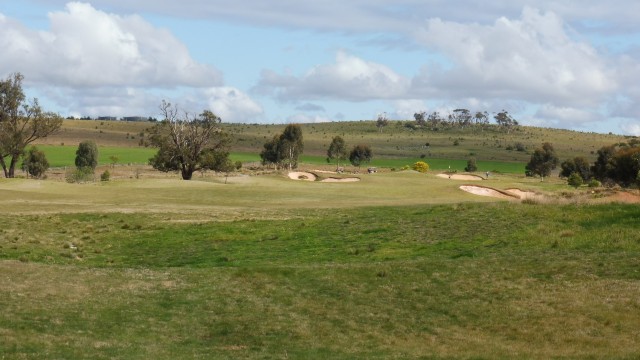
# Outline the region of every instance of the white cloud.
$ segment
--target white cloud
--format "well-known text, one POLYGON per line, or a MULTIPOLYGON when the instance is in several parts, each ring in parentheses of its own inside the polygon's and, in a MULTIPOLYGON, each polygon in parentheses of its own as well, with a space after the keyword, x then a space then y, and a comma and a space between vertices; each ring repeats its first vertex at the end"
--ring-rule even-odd
POLYGON ((585 108, 559 107, 547 104, 540 107, 536 113, 535 117, 539 118, 550 124, 557 125, 561 123, 567 125, 579 126, 588 123, 596 121, 603 116, 593 109, 585 108))
POLYGON ((343 51, 339 51, 336 56, 336 62, 332 64, 319 65, 314 67, 301 77, 297 77, 289 74, 279 75, 272 71, 263 71, 259 84, 256 88, 257 92, 273 94, 283 101, 315 100, 322 99, 332 99, 354 101, 362 101, 374 99, 392 99, 404 96, 409 86, 409 80, 399 75, 387 66, 377 63, 369 62, 357 57, 350 55, 343 51))
POLYGON ((22 72, 30 83, 54 83, 60 86, 87 87, 108 86, 157 86, 164 87, 187 86, 216 86, 222 84, 222 74, 211 66, 200 64, 191 58, 187 48, 167 30, 156 28, 137 15, 123 17, 98 10, 86 3, 69 2, 64 11, 51 12, 49 16, 51 31, 34 31, 6 18, 0 19, 0 43, 4 53, 0 60, 0 73, 22 72))
POLYGON ((287 123, 322 123, 329 122, 333 121, 333 120, 325 116, 315 115, 310 115, 304 114, 298 113, 300 114, 295 114, 288 117, 287 118, 287 123))
POLYGON ((532 102, 546 102, 561 106, 592 104, 603 99, 614 91, 617 86, 615 74, 591 45, 571 39, 566 25, 561 18, 552 13, 541 13, 536 9, 525 8, 520 20, 498 19, 493 25, 466 24, 443 21, 438 19, 429 20, 426 26, 417 36, 424 45, 446 54, 452 68, 444 71, 425 71, 414 80, 414 90, 427 94, 433 94, 443 89, 451 98, 464 97, 514 99, 525 99, 532 102))
POLYGON ((252 100, 248 95, 237 89, 232 87, 218 87, 205 90, 205 94, 208 99, 208 107, 225 122, 230 123, 241 123, 254 122, 263 115, 264 111, 261 105, 252 100))
POLYGON ((636 122, 632 122, 634 123, 627 123, 622 125, 622 129, 625 133, 636 136, 640 136, 640 123, 636 122))
POLYGON ((424 101, 420 100, 399 100, 391 102, 394 109, 394 113, 390 115, 391 118, 396 119, 400 119, 404 120, 408 119, 413 120, 414 118, 414 114, 421 111, 427 111, 428 108, 424 101))

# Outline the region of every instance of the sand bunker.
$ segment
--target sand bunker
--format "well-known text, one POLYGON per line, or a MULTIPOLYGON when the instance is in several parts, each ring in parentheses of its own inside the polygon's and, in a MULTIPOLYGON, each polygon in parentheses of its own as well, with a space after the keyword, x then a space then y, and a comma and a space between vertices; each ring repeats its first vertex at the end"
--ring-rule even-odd
POLYGON ((546 196, 530 191, 526 191, 515 188, 508 189, 504 190, 500 190, 488 187, 478 186, 465 185, 460 187, 461 190, 477 195, 484 196, 489 196, 498 198, 509 199, 532 200, 543 200, 546 196))
POLYGON ((506 189, 505 191, 515 195, 522 200, 529 199, 538 200, 542 200, 545 196, 531 191, 525 191, 515 188, 511 188, 513 189, 506 189))
POLYGON ((317 178, 315 174, 307 172, 290 172, 288 175, 290 179, 296 180, 311 181, 315 181, 317 178))
POLYGON ((475 195, 493 197, 507 199, 516 199, 520 198, 516 195, 507 192, 487 187, 466 185, 460 186, 461 190, 471 193, 475 195))
POLYGON ((455 180, 469 180, 473 181, 478 180, 484 180, 484 178, 480 176, 476 175, 468 174, 447 174, 443 173, 437 175, 438 177, 443 178, 455 180))
POLYGON ((360 181, 360 178, 353 177, 345 178, 339 178, 329 177, 331 178, 327 178, 320 181, 323 182, 355 182, 360 181))
MULTIPOLYGON (((290 179, 296 180, 309 181, 316 181, 318 177, 314 174, 309 172, 290 172, 288 175, 290 179)), ((320 182, 355 182, 360 181, 360 178, 355 177, 341 178, 334 177, 330 177, 321 180, 320 182)))

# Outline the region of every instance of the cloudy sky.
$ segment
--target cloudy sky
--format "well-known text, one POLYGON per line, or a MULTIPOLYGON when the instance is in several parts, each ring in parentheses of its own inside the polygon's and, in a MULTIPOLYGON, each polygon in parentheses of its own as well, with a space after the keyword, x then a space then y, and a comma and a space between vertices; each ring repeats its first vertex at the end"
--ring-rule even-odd
POLYGON ((170 1, 160 0, 71 2, 62 0, 0 0, 0 77, 5 78, 15 71, 24 74, 27 96, 39 98, 46 108, 67 116, 159 116, 158 106, 163 98, 193 112, 210 109, 229 122, 268 123, 309 122, 372 119, 384 111, 391 119, 411 119, 416 111, 447 113, 456 108, 493 112, 507 110, 523 124, 580 130, 640 135, 640 2, 624 0, 536 0, 443 1, 439 0, 329 0, 310 2, 295 0, 192 0, 170 1))

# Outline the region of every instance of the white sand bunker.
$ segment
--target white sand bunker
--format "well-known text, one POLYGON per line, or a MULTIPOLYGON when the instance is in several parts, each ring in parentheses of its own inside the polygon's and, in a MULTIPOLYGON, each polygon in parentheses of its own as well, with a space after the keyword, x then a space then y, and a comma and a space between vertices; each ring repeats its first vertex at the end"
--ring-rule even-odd
POLYGON ((344 178, 340 178, 331 177, 321 180, 321 182, 356 182, 360 181, 360 178, 354 177, 344 178))
POLYGON ((506 189, 506 191, 517 196, 519 198, 523 200, 528 199, 539 200, 544 199, 545 196, 541 194, 536 193, 532 191, 525 191, 515 188, 511 188, 513 189, 506 189))
POLYGON ((484 180, 484 178, 478 175, 466 174, 450 174, 442 173, 437 175, 438 177, 443 178, 455 180, 468 180, 472 181, 479 180, 484 180))
POLYGON ((290 179, 297 180, 310 181, 314 181, 318 178, 315 174, 307 172, 290 172, 288 175, 290 179))
MULTIPOLYGON (((309 172, 290 172, 288 175, 290 179, 296 180, 309 181, 316 181, 318 177, 314 174, 309 172)), ((360 181, 360 178, 354 177, 342 178, 334 177, 330 177, 321 180, 320 182, 355 182, 360 181)))
POLYGON ((516 199, 520 198, 516 195, 508 192, 495 189, 487 187, 467 185, 460 186, 461 190, 471 193, 475 195, 493 197, 507 199, 516 199))

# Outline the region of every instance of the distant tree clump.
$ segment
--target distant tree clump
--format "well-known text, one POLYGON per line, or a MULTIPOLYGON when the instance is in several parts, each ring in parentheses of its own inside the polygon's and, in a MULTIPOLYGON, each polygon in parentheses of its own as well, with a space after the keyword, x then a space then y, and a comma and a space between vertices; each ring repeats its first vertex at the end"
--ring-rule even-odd
POLYGON ((551 143, 545 142, 541 148, 537 148, 532 155, 530 160, 525 168, 528 174, 541 176, 542 181, 545 177, 550 175, 551 171, 557 167, 559 160, 551 143))
POLYGON ((561 167, 560 177, 568 178, 574 173, 580 175, 583 181, 588 181, 591 177, 591 168, 589 162, 583 157, 577 157, 573 159, 568 159, 561 163, 560 167, 561 167))
POLYGON ((430 168, 428 164, 427 163, 422 161, 418 161, 412 165, 412 169, 419 172, 424 173, 426 173, 429 169, 430 168))
POLYGON ((640 185, 640 178, 638 177, 640 172, 640 147, 634 143, 630 144, 605 146, 598 150, 598 157, 591 169, 593 177, 605 184, 618 184, 622 186, 640 185))
POLYGON ((473 172, 477 171, 477 167, 476 160, 475 158, 471 158, 467 161, 467 165, 464 170, 467 172, 473 172))
POLYGON ((33 145, 27 153, 23 160, 23 170, 27 172, 31 176, 35 178, 42 178, 45 174, 45 173, 49 168, 49 163, 46 157, 44 152, 39 150, 33 145))
POLYGON ((347 156, 347 149, 346 144, 342 137, 338 136, 335 136, 332 141, 327 151, 327 162, 334 160, 336 161, 336 170, 340 168, 340 162, 346 160, 347 156))
POLYGON ((288 124, 281 135, 274 135, 274 137, 263 145, 263 149, 260 155, 263 165, 272 164, 277 168, 281 165, 286 166, 291 170, 292 169, 297 168, 299 155, 304 151, 304 141, 301 127, 297 124, 288 124))
POLYGON ((47 136, 57 131, 62 126, 63 118, 56 114, 43 111, 35 97, 29 104, 25 102, 26 98, 22 88, 23 75, 15 73, 0 83, 0 165, 4 172, 5 177, 12 179, 15 175, 15 168, 24 153, 25 148, 36 140, 47 136))
POLYGON ((502 111, 493 116, 496 122, 501 128, 505 129, 507 133, 510 133, 511 129, 518 125, 518 123, 507 111, 503 110, 502 111))
POLYGON ((90 140, 88 140, 80 143, 76 152, 75 164, 77 168, 82 169, 90 169, 92 173, 97 166, 98 162, 98 148, 95 142, 90 140))
POLYGON ((191 180, 194 172, 210 170, 222 172, 229 162, 228 156, 229 138, 223 131, 220 125, 221 119, 208 109, 195 117, 185 112, 181 117, 178 108, 163 100, 160 108, 164 119, 149 130, 149 141, 151 145, 158 148, 157 154, 148 161, 154 168, 163 172, 180 171, 183 180, 191 180))
POLYGON ((367 145, 360 144, 355 146, 351 151, 349 155, 349 159, 350 163, 354 166, 359 167, 364 163, 368 163, 372 159, 373 155, 371 148, 367 145))

